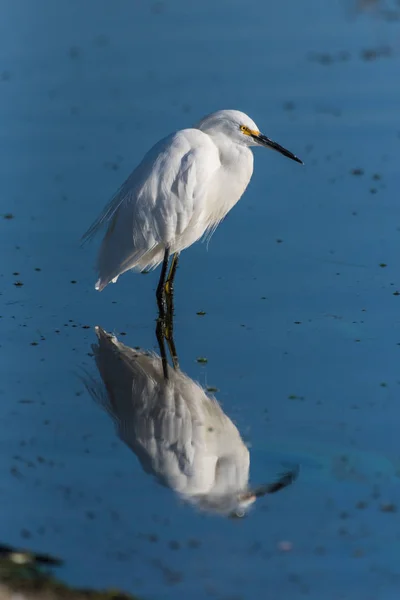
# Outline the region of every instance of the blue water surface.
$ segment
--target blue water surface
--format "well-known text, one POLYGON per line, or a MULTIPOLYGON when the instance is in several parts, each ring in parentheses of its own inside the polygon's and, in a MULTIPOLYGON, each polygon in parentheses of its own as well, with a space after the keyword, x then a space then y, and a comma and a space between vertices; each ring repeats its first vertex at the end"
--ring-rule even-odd
POLYGON ((0 25, 1 209, 1 315, 0 444, 1 539, 8 543, 54 553, 66 560, 60 574, 68 583, 97 587, 114 586, 150 599, 251 599, 397 600, 400 587, 399 473, 400 257, 399 163, 400 141, 400 7, 397 1, 280 0, 159 1, 129 0, 3 0, 0 25), (288 489, 259 501, 247 519, 232 521, 194 511, 144 473, 132 452, 116 438, 112 421, 90 398, 79 376, 82 368, 96 372, 91 354, 95 324, 115 333, 128 345, 156 350, 154 290, 160 273, 125 275, 100 294, 94 291, 96 244, 80 249, 79 238, 147 149, 159 138, 221 108, 236 108, 250 114, 262 131, 303 158, 304 168, 265 149, 255 149, 255 175, 244 197, 206 245, 199 243, 184 252, 177 276, 175 338, 183 371, 203 385, 217 388, 216 396, 250 447, 252 481, 260 483, 275 477, 289 462, 302 466, 298 480, 288 489))

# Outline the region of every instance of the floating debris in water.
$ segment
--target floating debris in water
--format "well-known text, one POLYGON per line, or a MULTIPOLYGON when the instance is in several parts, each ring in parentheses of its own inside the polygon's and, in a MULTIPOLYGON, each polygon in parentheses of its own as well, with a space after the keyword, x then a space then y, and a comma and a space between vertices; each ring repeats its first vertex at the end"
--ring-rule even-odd
POLYGON ((362 50, 360 55, 362 60, 367 61, 372 61, 376 60, 380 58, 387 58, 392 56, 392 49, 388 46, 380 46, 382 47, 372 48, 362 50))
POLYGON ((82 55, 82 49, 77 46, 71 46, 68 52, 69 57, 74 60, 80 58, 82 55))
POLYGON ((109 45, 110 41, 107 35, 105 34, 99 34, 94 38, 93 42, 95 46, 100 47, 105 47, 109 45))
POLYGON ((177 541, 174 540, 170 541, 168 545, 171 550, 179 550, 181 547, 180 543, 177 541))
POLYGON ((283 109, 287 111, 293 111, 295 108, 295 103, 291 101, 288 101, 283 104, 283 109))
POLYGON ((278 550, 281 552, 289 552, 293 550, 293 543, 289 541, 283 540, 279 542, 278 543, 278 550))
POLYGON ((316 62, 322 65, 327 66, 337 62, 344 62, 348 61, 351 57, 350 53, 346 51, 341 51, 337 54, 321 53, 309 53, 309 60, 315 62, 316 62))
POLYGON ((381 504, 380 507, 381 512, 389 513, 393 513, 397 512, 397 506, 393 503, 383 503, 385 504, 381 504))
MULTIPOLYGON (((308 59, 313 62, 316 62, 324 66, 329 66, 337 63, 341 63, 349 61, 352 58, 350 53, 346 51, 342 51, 337 53, 331 54, 326 52, 320 53, 316 52, 308 54, 308 59)), ((391 47, 386 45, 387 46, 380 46, 362 49, 358 55, 361 60, 368 62, 374 61, 383 58, 389 58, 393 56, 393 51, 391 47)))
POLYGON ((158 15, 164 13, 166 9, 165 3, 161 1, 157 1, 152 4, 150 9, 152 14, 158 15))
POLYGON ((204 357, 199 357, 196 359, 198 363, 203 364, 208 363, 208 359, 204 357))

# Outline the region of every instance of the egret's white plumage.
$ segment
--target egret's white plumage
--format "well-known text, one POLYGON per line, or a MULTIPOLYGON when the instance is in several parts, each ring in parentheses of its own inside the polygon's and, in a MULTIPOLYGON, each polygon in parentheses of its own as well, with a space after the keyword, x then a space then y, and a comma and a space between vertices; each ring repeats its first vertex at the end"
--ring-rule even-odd
POLYGON ((194 128, 181 130, 160 141, 147 153, 141 163, 131 174, 84 236, 83 241, 90 239, 103 227, 107 228, 99 253, 97 262, 98 280, 95 288, 100 290, 127 270, 134 269, 140 270, 154 268, 162 262, 167 248, 170 254, 178 253, 198 240, 205 234, 213 232, 220 222, 238 201, 247 187, 253 172, 253 155, 249 146, 259 145, 268 146, 300 162, 295 156, 265 136, 261 135, 255 123, 244 113, 234 110, 222 110, 205 117, 194 128))
POLYGON ((275 484, 251 491, 248 487, 250 457, 249 452, 243 441, 237 428, 223 411, 216 399, 206 394, 203 388, 178 369, 168 368, 168 380, 164 377, 162 361, 159 356, 132 349, 118 341, 116 337, 106 333, 101 327, 95 327, 99 342, 92 347, 98 369, 105 387, 96 383, 95 379, 86 379, 85 383, 90 393, 113 418, 119 437, 137 456, 146 472, 154 475, 158 481, 175 492, 184 500, 204 510, 226 515, 242 515, 258 496, 273 492, 284 487, 294 479, 294 473, 286 475, 275 484))

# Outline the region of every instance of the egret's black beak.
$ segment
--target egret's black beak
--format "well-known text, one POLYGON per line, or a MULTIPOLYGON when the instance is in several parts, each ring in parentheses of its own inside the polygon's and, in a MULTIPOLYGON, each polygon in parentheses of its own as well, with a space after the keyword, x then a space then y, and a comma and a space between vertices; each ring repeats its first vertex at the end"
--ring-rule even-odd
POLYGON ((301 164, 304 164, 302 160, 286 149, 266 136, 259 133, 256 134, 251 134, 251 137, 261 145, 272 149, 297 162, 301 164))

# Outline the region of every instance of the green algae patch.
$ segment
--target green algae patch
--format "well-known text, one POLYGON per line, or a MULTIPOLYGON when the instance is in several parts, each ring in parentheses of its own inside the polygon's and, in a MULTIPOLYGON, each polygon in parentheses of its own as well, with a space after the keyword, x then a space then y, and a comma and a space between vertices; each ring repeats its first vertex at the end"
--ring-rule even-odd
POLYGON ((48 557, 44 561, 42 556, 37 559, 35 555, 27 552, 14 551, 6 554, 1 552, 0 559, 0 600, 12 600, 16 594, 22 600, 139 600, 139 598, 116 590, 107 590, 101 591, 73 588, 57 579, 49 569, 49 565, 58 565, 62 562, 48 557))

